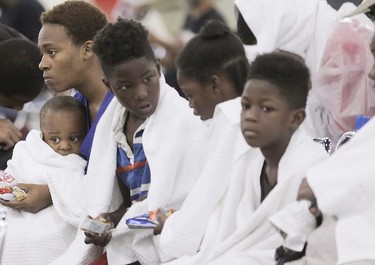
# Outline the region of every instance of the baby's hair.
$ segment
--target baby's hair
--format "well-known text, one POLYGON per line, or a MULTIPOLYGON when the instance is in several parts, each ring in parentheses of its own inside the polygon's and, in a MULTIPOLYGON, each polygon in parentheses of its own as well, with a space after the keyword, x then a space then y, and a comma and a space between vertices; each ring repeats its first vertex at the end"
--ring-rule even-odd
POLYGON ((55 96, 47 101, 43 106, 41 109, 40 114, 40 128, 42 128, 46 125, 44 123, 46 119, 47 118, 45 118, 48 111, 57 112, 70 112, 75 113, 75 115, 81 119, 82 123, 83 124, 87 124, 87 118, 86 111, 84 106, 80 101, 75 98, 71 96, 55 96))
POLYGON ((21 96, 25 96, 30 98, 34 98, 39 95, 43 87, 44 82, 43 77, 43 73, 40 71, 38 66, 41 58, 39 49, 36 44, 29 40, 21 38, 12 38, 0 42, 0 73, 1 71, 0 80, 1 94, 8 97, 21 96))
POLYGON ((94 39, 94 45, 93 49, 100 59, 104 72, 108 73, 112 67, 122 63, 128 62, 131 60, 145 57, 151 61, 155 61, 155 56, 152 48, 148 40, 148 32, 142 24, 133 20, 118 18, 117 23, 109 23, 101 30, 98 33, 94 39))
POLYGON ((304 61, 300 59, 297 55, 293 55, 288 52, 280 51, 275 51, 275 52, 258 55, 254 61, 250 66, 248 77, 248 80, 254 79, 258 79, 266 81, 274 85, 278 88, 281 95, 285 98, 292 108, 296 109, 301 108, 305 108, 307 99, 308 92, 310 87, 310 72, 304 61))
POLYGON ((41 23, 44 24, 48 23, 53 24, 57 24, 63 26, 66 30, 69 36, 71 37, 74 44, 79 45, 83 44, 85 42, 93 39, 96 33, 108 23, 108 21, 104 13, 100 9, 89 3, 82 1, 67 1, 63 3, 56 5, 52 9, 42 13, 41 18, 41 23))
POLYGON ((248 70, 248 62, 243 45, 240 39, 232 32, 228 26, 218 21, 212 20, 207 23, 202 29, 200 33, 188 42, 178 55, 176 61, 176 66, 182 76, 192 78, 201 83, 206 83, 210 81, 212 75, 223 75, 231 81, 239 94, 241 96, 245 83, 248 70))

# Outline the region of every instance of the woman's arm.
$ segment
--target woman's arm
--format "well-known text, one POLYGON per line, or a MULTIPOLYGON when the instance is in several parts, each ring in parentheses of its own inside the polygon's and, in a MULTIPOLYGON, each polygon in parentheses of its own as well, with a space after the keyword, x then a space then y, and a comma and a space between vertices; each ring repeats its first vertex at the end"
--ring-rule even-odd
POLYGON ((7 207, 32 213, 36 213, 52 204, 52 200, 48 185, 38 184, 18 184, 17 186, 22 189, 26 191, 28 195, 24 200, 20 201, 12 201, 8 202, 1 200, 0 201, 1 204, 7 207))

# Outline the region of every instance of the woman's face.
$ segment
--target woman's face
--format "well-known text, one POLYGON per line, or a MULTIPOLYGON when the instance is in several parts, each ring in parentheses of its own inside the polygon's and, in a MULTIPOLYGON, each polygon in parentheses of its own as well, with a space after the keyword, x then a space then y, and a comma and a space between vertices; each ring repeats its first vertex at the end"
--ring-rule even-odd
POLYGON ((39 67, 43 72, 43 75, 46 85, 55 92, 62 92, 72 88, 78 89, 85 77, 84 76, 85 66, 83 57, 84 53, 83 45, 79 46, 75 45, 64 27, 63 26, 56 24, 45 23, 41 28, 38 39, 38 45, 41 51, 42 57, 39 67))

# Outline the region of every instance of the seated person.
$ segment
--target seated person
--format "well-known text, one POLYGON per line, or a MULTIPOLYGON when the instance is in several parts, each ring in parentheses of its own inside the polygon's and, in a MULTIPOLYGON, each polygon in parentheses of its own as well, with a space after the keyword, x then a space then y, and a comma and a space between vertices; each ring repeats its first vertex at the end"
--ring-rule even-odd
MULTIPOLYGON (((322 225, 310 234, 307 241, 306 256, 303 264, 321 264, 329 259, 331 263, 344 264, 375 264, 374 250, 375 246, 375 232, 372 224, 375 212, 375 199, 373 190, 375 186, 372 166, 375 161, 373 150, 375 146, 374 131, 375 119, 371 118, 355 135, 352 139, 337 150, 329 159, 307 171, 306 177, 302 182, 298 194, 298 200, 306 200, 311 203, 310 212, 315 215, 320 215, 323 219, 322 225), (354 156, 361 159, 353 159, 354 156), (326 226, 325 220, 329 222, 326 226)), ((375 34, 369 46, 375 58, 375 34)), ((369 78, 375 81, 375 63, 369 74, 369 78)))
MULTIPOLYGON (((305 117, 305 109, 310 80, 309 70, 305 64, 296 56, 289 53, 279 51, 258 56, 251 65, 244 91, 241 100, 242 109, 241 114, 241 130, 244 138, 248 145, 253 147, 247 151, 254 154, 250 157, 245 154, 236 161, 238 166, 244 166, 244 170, 231 178, 227 194, 215 206, 214 211, 197 219, 202 220, 208 219, 207 227, 202 240, 195 253, 190 253, 172 261, 166 264, 275 264, 274 255, 276 249, 282 241, 282 237, 267 220, 270 216, 284 206, 295 199, 300 181, 308 168, 324 159, 328 156, 323 147, 304 132, 300 126, 305 117)), ((201 192, 200 197, 196 197, 195 206, 200 208, 200 202, 207 200, 201 192)), ((196 225, 193 223, 185 225, 196 225)), ((201 213, 205 213, 204 208, 201 213)))
MULTIPOLYGON (((40 59, 40 53, 37 45, 27 39, 21 34, 12 28, 0 24, 0 54, 1 58, 0 65, 1 72, 0 77, 0 106, 16 110, 22 110, 24 104, 36 98, 42 90, 43 84, 43 77, 41 72, 39 71, 38 66, 40 59), (14 77, 19 76, 18 79, 14 77)), ((0 169, 5 169, 7 160, 11 157, 13 147, 17 142, 21 140, 23 136, 21 131, 8 119, 0 119, 0 169)))
POLYGON ((79 156, 80 145, 87 131, 85 110, 83 105, 77 100, 69 96, 53 97, 44 104, 40 113, 40 130, 31 130, 26 139, 17 143, 12 156, 5 171, 15 178, 14 182, 41 184, 48 184, 54 204, 49 206, 35 214, 10 208, 6 209, 8 213, 7 219, 8 223, 4 246, 1 255, 1 264, 49 264, 65 252, 74 240, 83 208, 81 202, 82 192, 81 183, 84 173, 86 161, 79 156))
POLYGON ((108 233, 96 234, 86 232, 85 242, 91 245, 105 245, 109 264, 126 264, 134 262, 158 264, 160 259, 152 230, 130 230, 126 224, 126 219, 162 208, 178 208, 197 179, 204 163, 205 146, 204 127, 199 119, 194 116, 186 100, 179 96, 175 90, 166 84, 161 72, 159 60, 155 56, 147 38, 147 30, 139 23, 132 20, 119 19, 116 23, 106 25, 94 38, 94 52, 98 55, 105 75, 104 82, 116 97, 108 107, 97 126, 87 173, 87 184, 85 188, 87 194, 88 212, 91 216, 103 216, 117 227, 108 233), (123 192, 119 193, 118 184, 123 192))
MULTIPOLYGON (((181 209, 170 217, 164 230, 162 221, 154 231, 157 235, 163 229, 160 244, 164 252, 173 257, 178 257, 187 253, 196 252, 204 234, 208 220, 203 218, 214 210, 214 205, 223 198, 227 190, 231 178, 241 171, 240 167, 235 167, 237 158, 249 148, 241 135, 240 126, 240 115, 241 109, 240 98, 247 78, 248 63, 242 42, 226 25, 217 21, 211 21, 204 26, 201 32, 187 43, 177 57, 176 64, 178 81, 196 115, 200 116, 207 126, 209 138, 207 142, 207 154, 208 160, 204 170, 186 199, 181 209), (198 200, 201 207, 196 207, 197 199, 204 192, 206 200, 198 200)), ((165 219, 164 215, 159 211, 160 218, 165 219)))

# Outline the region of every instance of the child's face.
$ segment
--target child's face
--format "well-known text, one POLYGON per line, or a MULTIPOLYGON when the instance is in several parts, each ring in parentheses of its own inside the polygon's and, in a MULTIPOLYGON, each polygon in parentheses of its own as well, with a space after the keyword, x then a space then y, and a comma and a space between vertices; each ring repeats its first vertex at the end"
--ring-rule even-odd
POLYGON ((151 61, 144 57, 141 57, 115 66, 111 72, 107 77, 108 79, 105 83, 115 95, 118 100, 131 114, 138 118, 145 119, 152 115, 156 110, 159 98, 160 90, 160 85, 159 81, 160 73, 160 65, 158 61, 151 61))
POLYGON ((214 96, 212 92, 211 84, 203 84, 193 79, 187 78, 182 75, 178 71, 177 75, 177 79, 180 86, 186 97, 189 102, 189 106, 194 109, 194 114, 200 116, 201 120, 206 120, 212 118, 214 111, 215 107, 217 103, 213 98, 214 96))
POLYGON ((73 43, 72 39, 68 34, 66 30, 63 26, 56 24, 47 24, 49 23, 43 25, 39 33, 38 44, 42 54, 42 58, 39 67, 42 70, 46 85, 55 92, 62 92, 72 88, 78 88, 82 81, 82 73, 86 71, 86 69, 83 56, 84 56, 83 46, 77 46, 73 43))
POLYGON ((287 144, 295 128, 293 123, 295 111, 290 108, 286 100, 279 93, 277 87, 267 81, 256 79, 252 79, 247 82, 241 100, 242 109, 241 116, 241 131, 247 143, 253 147, 265 148, 287 144))
POLYGON ((71 111, 59 112, 48 110, 45 116, 45 121, 42 123, 41 130, 43 134, 43 139, 53 150, 61 155, 75 154, 80 155, 80 146, 84 138, 85 134, 85 125, 83 121, 79 118, 81 116, 71 111))

